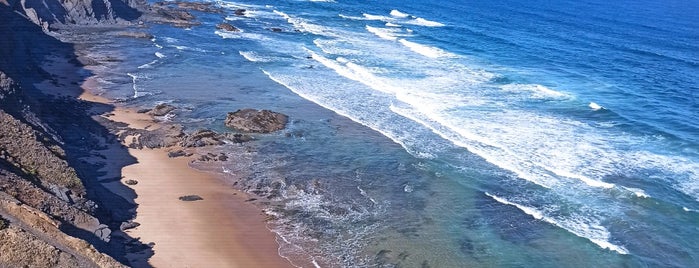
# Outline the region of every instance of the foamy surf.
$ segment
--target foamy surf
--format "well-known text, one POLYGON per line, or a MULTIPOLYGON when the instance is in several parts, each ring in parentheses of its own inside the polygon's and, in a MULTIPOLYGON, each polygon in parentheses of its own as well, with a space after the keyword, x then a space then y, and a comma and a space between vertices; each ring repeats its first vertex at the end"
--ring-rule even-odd
POLYGON ((393 9, 395 10, 391 10, 389 14, 394 17, 401 18, 406 18, 410 15, 405 13, 404 13, 400 11, 393 9))
POLYGON ((600 105, 594 102, 590 102, 588 105, 588 107, 595 111, 603 109, 604 108, 600 105))
POLYGON ((421 55, 431 58, 435 58, 456 57, 456 55, 445 51, 439 48, 425 45, 409 41, 405 39, 400 39, 399 42, 413 51, 421 55))
POLYGON ((485 194, 494 200, 502 204, 513 206, 517 208, 526 214, 531 216, 536 219, 543 221, 565 230, 575 235, 588 240, 601 248, 613 251, 623 255, 629 254, 628 250, 622 246, 616 245, 608 241, 611 235, 607 229, 599 225, 587 223, 585 219, 569 220, 560 221, 545 215, 545 213, 534 208, 515 203, 486 192, 485 194))

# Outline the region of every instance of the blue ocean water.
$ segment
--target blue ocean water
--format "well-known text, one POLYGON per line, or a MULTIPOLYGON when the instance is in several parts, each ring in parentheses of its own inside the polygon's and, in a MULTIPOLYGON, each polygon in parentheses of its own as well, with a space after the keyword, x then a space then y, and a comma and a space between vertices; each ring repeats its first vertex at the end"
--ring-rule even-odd
POLYGON ((228 14, 197 14, 204 24, 187 30, 155 25, 153 43, 138 49, 153 54, 152 58, 139 58, 133 67, 115 71, 131 82, 110 87, 108 94, 142 106, 166 100, 188 108, 173 118, 192 127, 221 127, 223 113, 245 107, 269 108, 289 114, 293 123, 284 134, 263 137, 256 159, 261 164, 249 184, 277 182, 282 187, 276 204, 266 210, 276 217, 273 230, 280 236, 281 254, 300 266, 345 267, 693 267, 699 258, 699 162, 699 3, 691 1, 438 1, 216 1, 228 14), (223 20, 243 31, 227 32, 214 29, 223 20), (239 7, 247 10, 244 16, 233 15, 239 7))

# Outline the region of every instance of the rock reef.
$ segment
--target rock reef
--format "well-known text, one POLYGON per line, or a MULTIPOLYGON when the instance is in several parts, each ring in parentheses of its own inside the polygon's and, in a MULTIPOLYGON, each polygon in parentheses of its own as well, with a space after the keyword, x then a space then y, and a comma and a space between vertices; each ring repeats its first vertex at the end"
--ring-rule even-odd
POLYGON ((226 126, 245 132, 262 133, 268 133, 284 129, 288 121, 288 116, 268 110, 242 109, 234 112, 228 113, 227 117, 224 122, 226 126))

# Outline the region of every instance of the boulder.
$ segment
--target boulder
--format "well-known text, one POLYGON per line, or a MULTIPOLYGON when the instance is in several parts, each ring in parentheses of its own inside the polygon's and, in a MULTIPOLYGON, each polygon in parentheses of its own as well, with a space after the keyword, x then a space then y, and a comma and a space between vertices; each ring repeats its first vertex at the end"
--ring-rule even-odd
POLYGON ((158 104, 157 106, 148 112, 148 114, 155 116, 163 116, 171 112, 177 108, 173 106, 168 104, 158 104))
POLYGON ((136 228, 136 227, 140 226, 140 223, 131 221, 127 222, 122 222, 120 226, 120 230, 124 231, 130 229, 136 228))
POLYGON ((235 15, 240 16, 244 16, 246 11, 245 9, 236 9, 234 12, 235 15))
POLYGON ((288 121, 288 116, 283 114, 267 110, 243 109, 228 114, 225 123, 226 126, 232 128, 245 132, 264 133, 268 133, 284 129, 288 121))
POLYGON ((224 23, 217 24, 217 29, 219 29, 232 32, 239 32, 240 30, 232 25, 224 22, 224 23))

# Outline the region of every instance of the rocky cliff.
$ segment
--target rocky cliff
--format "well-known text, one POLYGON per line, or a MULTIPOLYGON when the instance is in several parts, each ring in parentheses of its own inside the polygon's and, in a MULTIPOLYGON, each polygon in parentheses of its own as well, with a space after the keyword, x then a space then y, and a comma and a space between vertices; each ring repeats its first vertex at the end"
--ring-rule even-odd
MULTIPOLYGON (((87 104, 74 99, 51 97, 40 92, 34 85, 53 76, 41 67, 48 55, 62 55, 68 61, 77 63, 72 44, 63 43, 47 33, 56 25, 70 25, 124 24, 139 17, 140 0, 0 0, 0 93, 0 267, 121 267, 128 263, 126 253, 142 246, 135 240, 120 232, 119 226, 133 216, 133 203, 107 191, 95 180, 95 166, 80 161, 101 140, 109 139, 109 132, 91 117, 86 111, 87 104)), ((55 85, 58 89, 72 86, 75 91, 78 85, 55 85)))
POLYGON ((138 18, 141 14, 137 9, 145 5, 145 0, 0 0, 0 2, 22 14, 35 24, 40 26, 46 31, 50 26, 56 24, 67 24, 90 25, 101 23, 126 23, 138 18))

